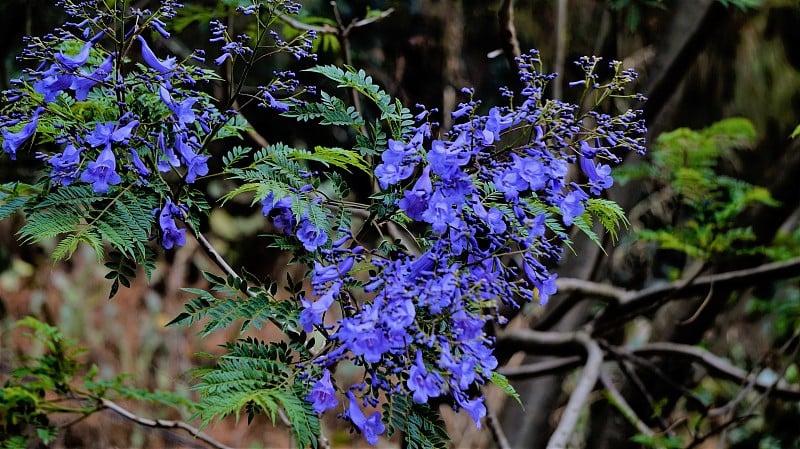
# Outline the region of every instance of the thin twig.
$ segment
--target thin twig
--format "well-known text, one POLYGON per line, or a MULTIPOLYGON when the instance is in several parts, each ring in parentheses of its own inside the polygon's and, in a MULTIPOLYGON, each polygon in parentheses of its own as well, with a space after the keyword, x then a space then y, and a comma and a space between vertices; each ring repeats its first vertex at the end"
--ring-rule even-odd
POLYGON ((492 435, 492 437, 498 449, 511 449, 511 446, 494 412, 490 408, 487 412, 486 421, 492 435))
POLYGON ((182 421, 154 419, 145 418, 141 417, 110 400, 104 398, 99 400, 103 408, 110 410, 127 419, 140 425, 153 428, 170 429, 181 429, 189 433, 196 438, 217 449, 234 449, 222 443, 196 428, 182 421))
POLYGON ((527 379, 559 373, 579 366, 584 358, 580 356, 566 356, 522 365, 515 367, 501 367, 496 371, 510 380, 521 379, 527 379))
POLYGON ((680 300, 685 298, 674 296, 678 292, 688 297, 699 293, 707 293, 712 284, 717 288, 743 287, 755 283, 800 276, 800 258, 795 258, 790 260, 764 264, 756 267, 692 278, 681 280, 636 291, 623 289, 606 284, 578 279, 562 278, 557 280, 560 293, 569 292, 585 293, 576 296, 574 301, 562 307, 556 307, 541 319, 540 323, 545 320, 557 320, 578 302, 592 298, 608 299, 612 304, 614 310, 608 309, 608 319, 624 316, 628 319, 648 311, 670 300, 680 300))
POLYGON ((758 379, 757 376, 733 365, 721 358, 701 348, 689 345, 667 342, 648 343, 630 351, 639 356, 667 356, 688 358, 702 364, 710 374, 726 380, 743 383, 750 382, 752 377, 757 377, 752 388, 762 392, 769 391, 777 397, 790 400, 800 400, 800 387, 791 385, 782 380, 775 382, 768 382, 758 379))
POLYGON ((585 332, 577 332, 574 337, 576 342, 584 346, 587 353, 587 360, 579 380, 568 401, 559 423, 555 431, 548 442, 547 449, 565 449, 570 438, 574 432, 582 410, 595 386, 601 371, 604 358, 603 353, 598 343, 585 332))
POLYGON ((637 430, 641 434, 648 436, 652 436, 655 434, 653 430, 641 420, 635 411, 628 403, 613 383, 605 370, 601 370, 599 378, 601 382, 607 391, 613 404, 622 414, 637 430))

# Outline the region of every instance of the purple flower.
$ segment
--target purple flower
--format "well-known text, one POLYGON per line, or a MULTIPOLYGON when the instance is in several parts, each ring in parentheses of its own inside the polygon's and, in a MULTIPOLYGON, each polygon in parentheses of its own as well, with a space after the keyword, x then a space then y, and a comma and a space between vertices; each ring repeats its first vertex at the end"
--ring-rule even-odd
POLYGON ((533 191, 535 191, 543 188, 547 180, 546 167, 538 160, 529 157, 521 158, 515 154, 512 154, 513 166, 521 178, 528 183, 528 187, 533 191))
POLYGON ((359 406, 355 397, 351 391, 348 391, 347 394, 350 404, 346 414, 357 428, 361 431, 369 444, 374 445, 378 443, 378 436, 384 432, 385 427, 381 420, 381 416, 380 412, 376 411, 368 418, 365 417, 359 406))
POLYGON ((168 197, 166 202, 159 214, 159 225, 162 231, 162 246, 166 249, 171 249, 176 246, 182 246, 186 244, 185 229, 178 229, 175 223, 175 218, 182 219, 183 214, 179 206, 175 205, 168 197))
POLYGON ((438 191, 435 191, 428 202, 428 208, 422 213, 422 219, 431 224, 433 231, 440 234, 445 232, 450 225, 455 225, 458 218, 454 209, 450 201, 446 198, 438 191))
POLYGON ((270 213, 270 216, 276 229, 281 232, 287 234, 291 233, 295 225, 295 217, 291 208, 292 204, 292 200, 291 196, 286 196, 275 203, 270 213))
POLYGON ((74 70, 84 65, 88 60, 93 42, 91 41, 85 43, 81 50, 76 56, 72 57, 66 56, 63 52, 59 52, 56 56, 56 60, 57 60, 69 69, 74 70))
POLYGON ((85 101, 90 90, 99 83, 107 80, 110 76, 111 72, 113 69, 113 55, 109 55, 94 71, 87 75, 78 74, 73 77, 70 87, 75 93, 75 98, 79 101, 85 101))
POLYGON ((157 147, 168 159, 159 158, 157 163, 159 171, 164 172, 170 171, 172 167, 180 167, 181 164, 173 149, 165 144, 165 138, 163 132, 159 132, 157 139, 157 147))
POLYGON ((399 207, 406 211, 407 216, 414 220, 423 220, 422 215, 428 206, 428 198, 432 192, 432 185, 430 177, 430 166, 426 166, 423 171, 420 177, 416 182, 411 191, 406 190, 404 196, 398 203, 399 207))
POLYGON ((88 163, 88 167, 81 175, 81 181, 93 184, 93 191, 96 193, 104 193, 108 192, 110 185, 116 185, 121 182, 121 178, 116 172, 116 164, 115 157, 109 144, 99 155, 96 161, 88 163))
POLYGON ((322 378, 315 383, 310 393, 306 396, 306 400, 312 403, 313 410, 317 413, 322 413, 327 410, 334 408, 338 405, 338 401, 335 396, 335 389, 332 384, 331 377, 331 372, 327 369, 325 369, 322 378))
POLYGON ((165 87, 161 86, 159 88, 159 94, 162 100, 177 118, 180 123, 185 124, 192 124, 195 120, 195 114, 192 108, 193 105, 198 101, 197 98, 188 98, 180 102, 176 102, 165 87))
POLYGON ((281 113, 287 112, 291 108, 287 103, 279 101, 272 96, 271 93, 264 89, 261 94, 263 97, 264 102, 262 103, 275 110, 281 113))
POLYGON ((115 125, 113 122, 97 123, 95 130, 90 133, 86 138, 86 142, 90 144, 93 147, 103 146, 106 147, 110 147, 112 142, 123 142, 130 138, 133 128, 139 124, 138 120, 133 120, 121 128, 115 129, 115 125))
POLYGON ((194 143, 194 140, 186 140, 184 133, 177 133, 175 140, 175 145, 183 161, 187 168, 186 182, 191 184, 191 183, 195 182, 197 177, 207 175, 209 170, 207 164, 208 158, 210 157, 195 153, 191 148, 189 144, 194 143))
POLYGON ((462 172, 460 168, 468 163, 470 158, 470 154, 464 150, 465 139, 462 133, 455 142, 448 143, 440 140, 434 140, 431 144, 431 149, 427 153, 427 159, 434 173, 438 174, 445 180, 451 180, 460 176, 462 172))
POLYGON ((572 225, 575 217, 580 216, 585 210, 583 202, 590 198, 578 185, 573 185, 573 189, 564 197, 559 206, 562 214, 564 224, 568 226, 572 225))
POLYGON ((415 363, 411 368, 409 372, 409 377, 406 383, 410 391, 413 391, 413 400, 418 403, 427 403, 429 397, 438 397, 441 392, 442 378, 436 373, 429 373, 426 369, 422 359, 422 352, 418 349, 416 353, 415 363))
POLYGON ((414 170, 413 166, 405 165, 396 165, 388 163, 381 163, 375 169, 375 174, 378 179, 381 188, 386 189, 388 186, 396 184, 412 175, 414 170))
POLYGON ((70 185, 77 177, 77 168, 80 161, 80 155, 81 149, 76 148, 73 144, 68 144, 62 153, 53 156, 46 162, 53 167, 50 175, 53 184, 70 185))
POLYGON ((45 77, 34 83, 34 91, 44 96, 43 101, 46 103, 54 102, 58 94, 72 85, 74 77, 68 74, 59 73, 54 65, 52 69, 45 73, 45 77))
POLYGON ((312 332, 314 325, 319 325, 323 323, 323 316, 331 306, 340 292, 341 286, 341 282, 336 282, 316 301, 310 301, 304 298, 300 301, 304 308, 300 314, 299 321, 305 332, 312 332))
POLYGON ((307 219, 303 219, 300 223, 297 232, 297 237, 307 251, 315 251, 320 246, 327 242, 328 238, 327 234, 321 229, 317 227, 307 219))
POLYGON ((493 181, 497 190, 503 193, 507 201, 516 201, 519 197, 519 193, 528 189, 530 184, 524 179, 522 177, 518 170, 514 168, 508 168, 495 175, 493 181))
POLYGON ((26 141, 33 135, 38 125, 39 115, 43 112, 44 108, 38 108, 31 117, 31 121, 25 125, 18 132, 11 132, 4 128, 1 131, 4 139, 2 145, 3 150, 9 155, 11 159, 16 159, 16 152, 22 145, 26 141))
POLYGON ((482 417, 486 416, 486 408, 483 402, 483 397, 477 397, 473 399, 468 399, 463 393, 455 395, 457 404, 468 412, 473 419, 478 429, 481 427, 480 420, 482 417))
POLYGON ((580 165, 582 170, 589 179, 591 193, 597 195, 601 194, 601 190, 609 188, 613 185, 613 179, 610 174, 611 172, 611 167, 604 164, 599 164, 595 165, 593 159, 580 155, 580 165))
POLYGON ((168 57, 162 61, 152 51, 145 40, 140 34, 137 37, 141 44, 142 57, 146 64, 153 69, 162 74, 165 74, 175 69, 176 63, 176 57, 168 57))
POLYGON ((151 173, 141 159, 137 151, 133 148, 129 148, 129 149, 134 167, 138 174, 142 177, 149 177, 151 173))

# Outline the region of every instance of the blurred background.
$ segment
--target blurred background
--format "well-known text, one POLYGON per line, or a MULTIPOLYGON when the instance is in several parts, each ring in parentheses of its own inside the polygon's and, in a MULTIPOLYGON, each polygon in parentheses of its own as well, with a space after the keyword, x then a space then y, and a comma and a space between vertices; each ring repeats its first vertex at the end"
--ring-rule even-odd
MULTIPOLYGON (((583 76, 573 61, 586 54, 621 60, 641 73, 637 88, 650 99, 644 106, 650 152, 647 156, 628 155, 611 195, 628 212, 631 223, 614 246, 608 242, 605 252, 580 239, 556 271, 562 276, 606 282, 629 289, 640 289, 700 272, 718 272, 800 256, 797 221, 800 217, 800 147, 790 136, 800 121, 800 7, 796 0, 336 0, 306 0, 299 20, 307 25, 335 27, 385 12, 386 16, 370 24, 352 28, 347 37, 325 33, 318 41, 319 63, 348 63, 367 72, 391 94, 410 106, 419 103, 438 108, 444 130, 449 126, 449 114, 464 97, 461 87, 474 87, 485 108, 503 99, 496 93, 501 86, 515 87, 516 69, 509 55, 535 47, 541 52, 545 70, 563 74, 550 87, 550 96, 578 102, 581 91, 566 84, 583 76), (711 126, 734 116, 745 120, 711 126), (697 131, 674 134, 681 127, 697 131)), ((99 378, 111 378, 125 372, 131 385, 192 395, 188 369, 210 363, 197 352, 220 352, 219 345, 238 337, 236 328, 201 339, 196 330, 164 326, 180 312, 188 296, 180 288, 206 286, 200 272, 217 270, 194 242, 162 256, 149 284, 141 274, 112 300, 107 300, 110 282, 91 252, 79 251, 70 262, 53 264, 48 257, 56 242, 35 246, 20 244, 15 237, 24 217, 15 216, 0 223, 0 381, 19 358, 44 351, 11 324, 29 314, 55 326, 87 350, 82 359, 99 367, 99 378)), ((768 281, 744 291, 719 292, 701 311, 702 296, 619 325, 618 342, 671 341, 700 344, 743 368, 769 374, 797 372, 796 333, 800 319, 800 289, 796 281, 768 281)), ((205 219, 203 229, 234 266, 283 281, 290 256, 268 249, 258 235, 269 230, 259 211, 246 204, 236 204, 205 219)), ((543 448, 563 404, 570 376, 550 375, 515 384, 526 408, 489 393, 513 447, 543 448)), ((800 448, 797 426, 800 406, 796 401, 760 401, 750 417, 692 446, 707 448, 800 448)), ((700 413, 668 393, 663 393, 662 418, 675 424, 672 441, 631 442, 631 426, 598 399, 575 447, 600 448, 647 447, 688 447, 694 441, 686 424, 700 413)), ((105 411, 64 429, 54 447, 204 447, 185 434, 143 428, 105 411)), ((50 0, 3 0, 0 4, 0 82, 3 86, 21 70, 15 60, 25 35, 42 35, 64 19, 50 0)), ((300 147, 321 144, 345 145, 349 137, 253 109, 242 111, 263 138, 300 147)), ((238 1, 200 0, 188 3, 174 25, 174 38, 154 45, 155 50, 209 47, 208 17, 226 14, 238 1)), ((262 417, 250 425, 229 418, 205 430, 233 447, 285 447, 290 444, 286 430, 262 417)), ((674 373, 674 379, 712 403, 725 403, 742 389, 686 370, 674 373)), ((511 325, 566 330, 585 322, 595 304, 590 302, 575 307, 557 322, 544 324, 538 307, 527 308, 511 325)), ((455 447, 493 447, 491 437, 461 417, 445 412, 455 447)), ((14 163, 0 162, 0 183, 36 176, 37 161, 31 156, 14 163)), ((256 67, 250 75, 254 86, 277 70, 302 70, 310 63, 277 58, 256 67)), ((135 402, 122 403, 146 418, 186 419, 188 413, 135 402)), ((329 415, 325 420, 333 447, 364 443, 329 415)), ((204 184, 209 198, 219 198, 228 186, 217 181, 204 184)), ((619 101, 615 106, 623 109, 637 104, 619 101)), ((663 392, 647 385, 659 401, 663 392)), ((382 441, 380 446, 397 447, 396 441, 382 441)), ((279 31, 292 35, 288 24, 279 31)), ((227 151, 224 142, 214 151, 227 151)))

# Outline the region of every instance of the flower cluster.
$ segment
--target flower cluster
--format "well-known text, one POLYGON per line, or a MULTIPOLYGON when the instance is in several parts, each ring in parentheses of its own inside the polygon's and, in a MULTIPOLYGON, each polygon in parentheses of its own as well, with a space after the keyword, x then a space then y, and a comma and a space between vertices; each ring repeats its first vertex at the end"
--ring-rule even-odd
MULTIPOLYGON (((234 112, 218 108, 214 99, 203 91, 203 82, 213 79, 213 74, 191 64, 192 60, 203 60, 203 52, 198 50, 182 60, 162 50, 156 38, 169 39, 168 23, 182 5, 174 0, 164 0, 155 11, 133 8, 118 10, 101 0, 72 1, 63 0, 57 3, 64 7, 71 20, 53 33, 39 38, 28 38, 21 60, 36 68, 24 70, 22 79, 12 80, 12 88, 2 93, 7 104, 0 118, 3 151, 12 159, 16 159, 19 150, 39 132, 44 140, 53 140, 61 152, 37 155, 49 166, 51 184, 56 187, 87 183, 96 194, 111 194, 132 184, 147 188, 164 203, 158 222, 162 245, 167 249, 184 244, 183 232, 177 233, 173 218, 180 220, 184 215, 174 211, 164 215, 173 205, 170 199, 175 194, 168 186, 177 178, 189 185, 209 174, 207 145, 231 124, 234 112), (123 31, 124 42, 116 41, 123 31)), ((266 7, 240 8, 240 14, 275 14, 278 7, 286 14, 297 6, 288 0, 266 7)), ((223 59, 232 55, 252 55, 257 49, 246 47, 247 35, 223 46, 223 59)), ((278 91, 265 86, 262 101, 277 111, 285 111, 287 106, 272 95, 278 91)), ((309 237, 309 249, 322 238, 302 222, 301 227, 309 237)), ((284 91, 297 85, 288 76, 276 80, 275 85, 284 91)), ((225 28, 218 24, 211 31, 218 39, 226 40, 225 28)))
MULTIPOLYGON (((482 115, 470 89, 463 92, 471 97, 452 114, 458 122, 444 137, 437 138, 424 110, 404 140, 390 139, 374 174, 391 206, 411 221, 426 225, 430 232, 419 255, 398 254, 388 259, 345 238, 321 251, 328 263, 316 263, 311 275, 316 300, 304 299, 300 321, 306 331, 317 327, 336 344, 315 360, 324 378, 316 381, 308 397, 317 411, 335 408, 329 370, 344 359, 365 367, 366 384, 345 389, 350 405, 345 414, 373 445, 383 428, 364 416, 355 401, 353 391, 365 389, 362 405, 376 406, 380 392, 410 394, 415 402, 424 403, 434 397, 448 397, 455 410, 465 409, 479 426, 486 409, 476 387, 490 380, 498 363, 492 354, 493 339, 484 332, 488 322, 501 319, 495 312, 499 301, 512 306, 535 297, 543 304, 556 292, 556 275, 548 271, 546 262, 558 260, 567 237, 564 226, 585 223, 587 211, 596 205, 593 199, 613 185, 610 166, 619 160, 615 153, 627 150, 644 151, 645 126, 637 109, 613 115, 592 111, 583 112, 577 104, 544 100, 543 91, 554 75, 540 73, 538 54, 534 51, 519 59, 524 87, 516 99, 507 89, 504 95, 518 106, 494 107, 482 115), (358 306, 347 286, 361 285, 350 271, 354 264, 369 265, 373 274, 362 286, 369 299, 358 306), (342 318, 327 324, 325 317, 338 301, 342 318)), ((583 88, 599 90, 600 95, 619 95, 619 86, 632 82, 632 73, 611 62, 617 76, 603 85, 595 77, 596 59, 585 65, 591 85, 583 88)))

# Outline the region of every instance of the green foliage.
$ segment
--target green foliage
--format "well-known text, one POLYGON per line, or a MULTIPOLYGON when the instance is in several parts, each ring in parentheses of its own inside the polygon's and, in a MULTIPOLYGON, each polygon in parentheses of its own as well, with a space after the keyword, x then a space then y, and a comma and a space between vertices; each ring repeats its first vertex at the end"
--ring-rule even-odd
POLYGON ((389 133, 393 139, 399 140, 408 133, 409 129, 414 125, 413 116, 409 110, 403 106, 399 100, 395 100, 377 85, 373 83, 372 77, 366 74, 364 70, 357 70, 351 67, 340 68, 336 66, 331 65, 327 66, 319 66, 306 70, 320 74, 338 83, 338 87, 350 88, 367 98, 377 107, 380 113, 379 119, 386 122, 389 128, 389 133))
POLYGON ((506 394, 514 398, 521 407, 522 405, 520 395, 516 391, 505 376, 501 374, 493 371, 490 379, 491 383, 498 387, 502 391, 506 394))
POLYGON ((684 128, 661 134, 656 141, 651 154, 652 162, 621 168, 617 171, 618 179, 623 183, 632 180, 644 181, 660 192, 657 196, 664 198, 675 198, 674 217, 660 217, 667 225, 663 227, 640 231, 635 235, 641 239, 657 242, 661 248, 680 251, 694 258, 705 260, 724 254, 740 254, 766 251, 762 248, 754 248, 747 243, 756 239, 751 229, 737 226, 735 221, 745 209, 756 204, 774 206, 778 204, 766 189, 720 173, 720 164, 735 159, 735 150, 751 148, 756 138, 756 132, 751 122, 742 118, 731 118, 716 123, 707 128, 697 131, 684 128))
POLYGON ((197 407, 196 415, 205 424, 229 415, 236 415, 237 422, 243 409, 251 422, 259 414, 265 414, 275 424, 279 414, 282 410, 291 424, 291 430, 298 447, 316 447, 320 428, 319 418, 305 398, 309 387, 293 378, 294 369, 292 364, 296 362, 296 353, 284 342, 264 342, 251 337, 226 345, 227 354, 218 359, 216 368, 196 371, 200 381, 194 388, 200 392, 202 398, 197 407))
POLYGON ((682 439, 665 435, 655 435, 651 436, 639 434, 631 438, 631 441, 640 444, 643 448, 664 449, 679 449, 684 447, 684 443, 682 439))
POLYGON ((48 445, 57 439, 59 430, 47 417, 55 413, 87 416, 102 409, 101 399, 112 396, 155 403, 172 407, 187 407, 191 405, 185 397, 171 393, 140 389, 124 384, 128 377, 121 375, 111 380, 96 380, 98 369, 78 360, 85 350, 63 335, 58 329, 29 316, 16 322, 15 327, 30 330, 26 335, 28 350, 34 341, 41 345, 43 353, 37 357, 27 357, 12 365, 12 370, 0 389, 0 448, 30 447, 39 443, 48 445))
POLYGON ((383 406, 384 414, 387 418, 388 437, 395 432, 402 432, 404 436, 405 447, 412 449, 445 449, 449 447, 450 438, 446 430, 445 423, 436 411, 430 405, 415 403, 410 397, 402 395, 395 395, 389 398, 389 402, 383 406))
POLYGON ((63 237, 52 254, 53 260, 62 260, 70 258, 80 243, 87 243, 94 249, 99 259, 103 258, 103 241, 108 242, 116 250, 126 257, 141 263, 147 258, 146 244, 152 232, 153 220, 152 210, 157 206, 157 200, 153 195, 135 194, 128 190, 122 190, 115 197, 110 198, 94 193, 91 185, 72 185, 44 192, 26 200, 26 223, 18 232, 23 241, 37 243, 50 238, 63 237))
POLYGON ((284 331, 298 329, 299 307, 294 301, 283 301, 275 299, 274 295, 277 291, 277 284, 273 282, 265 290, 258 287, 249 287, 247 283, 239 279, 231 277, 223 279, 208 273, 203 273, 212 285, 212 290, 223 297, 218 298, 207 290, 187 288, 182 290, 197 296, 185 303, 185 311, 169 322, 168 326, 180 325, 189 326, 207 318, 208 320, 200 333, 205 336, 219 329, 225 329, 235 322, 241 320, 240 332, 244 332, 251 326, 260 330, 265 323, 271 322, 284 331))

